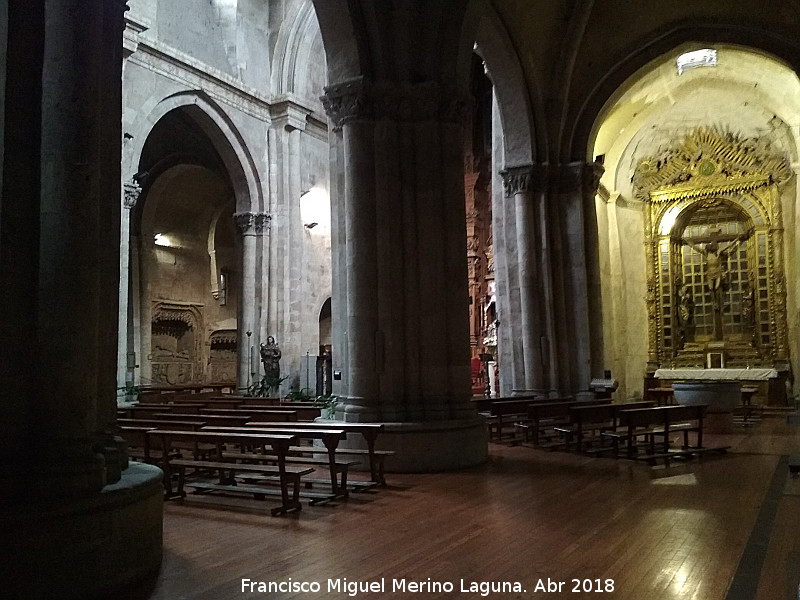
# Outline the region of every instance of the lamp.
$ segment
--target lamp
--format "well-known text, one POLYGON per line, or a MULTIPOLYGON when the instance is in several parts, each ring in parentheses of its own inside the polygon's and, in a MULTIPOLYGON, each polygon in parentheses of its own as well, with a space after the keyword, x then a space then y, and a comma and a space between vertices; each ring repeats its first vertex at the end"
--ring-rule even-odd
POLYGON ((311 229, 319 228, 313 233, 327 233, 330 229, 330 202, 328 194, 326 190, 320 187, 314 186, 302 194, 300 198, 300 213, 303 226, 310 231, 311 229))

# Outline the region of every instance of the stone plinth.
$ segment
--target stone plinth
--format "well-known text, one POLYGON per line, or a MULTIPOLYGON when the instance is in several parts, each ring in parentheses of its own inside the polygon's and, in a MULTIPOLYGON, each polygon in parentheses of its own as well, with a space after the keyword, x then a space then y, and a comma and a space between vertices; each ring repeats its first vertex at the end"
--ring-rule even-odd
POLYGON ((132 463, 117 483, 105 487, 100 493, 77 499, 66 499, 54 493, 53 498, 0 510, 5 542, 1 571, 6 574, 4 592, 9 598, 80 600, 115 597, 129 586, 157 574, 162 558, 162 531, 163 491, 161 470, 151 465, 132 463))
MULTIPOLYGON (((416 473, 446 471, 476 466, 484 463, 488 458, 488 445, 486 424, 483 417, 477 416, 471 419, 418 422, 409 422, 383 423, 384 429, 376 440, 376 449, 394 450, 395 455, 386 459, 385 468, 386 472, 405 473, 416 473)), ((366 444, 360 435, 349 434, 347 440, 340 443, 340 447, 357 448, 366 448, 366 444)), ((335 428, 336 420, 318 420, 329 424, 335 428)))

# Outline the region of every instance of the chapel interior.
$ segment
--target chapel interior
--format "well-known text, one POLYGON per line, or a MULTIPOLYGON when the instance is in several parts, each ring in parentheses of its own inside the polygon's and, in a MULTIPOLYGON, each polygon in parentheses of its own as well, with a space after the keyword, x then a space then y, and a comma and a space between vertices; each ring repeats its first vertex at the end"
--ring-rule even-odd
POLYGON ((538 579, 612 581, 613 598, 795 599, 800 579, 800 440, 795 413, 800 399, 800 7, 795 0, 702 0, 672 2, 617 0, 0 0, 0 284, 0 524, 6 532, 0 572, 10 598, 216 599, 246 597, 240 581, 392 580, 522 582, 525 592, 494 597, 534 597, 538 579), (244 396, 265 378, 264 347, 281 349, 273 395, 326 399, 325 425, 382 425, 376 448, 386 452, 386 486, 274 519, 254 502, 166 499, 162 468, 136 458, 121 428, 140 392, 205 386, 244 396), (618 404, 649 401, 690 382, 732 381, 748 409, 707 421, 706 445, 724 450, 657 464, 543 449, 518 438, 508 441, 487 402, 530 398, 618 404))

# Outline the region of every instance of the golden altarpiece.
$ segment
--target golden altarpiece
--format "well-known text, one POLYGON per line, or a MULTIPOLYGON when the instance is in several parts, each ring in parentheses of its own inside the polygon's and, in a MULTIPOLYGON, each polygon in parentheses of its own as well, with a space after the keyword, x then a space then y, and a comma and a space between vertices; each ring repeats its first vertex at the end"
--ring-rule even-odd
POLYGON ((699 129, 687 135, 680 146, 639 162, 633 178, 634 193, 644 204, 644 231, 648 273, 646 302, 649 320, 648 372, 659 367, 773 367, 784 374, 789 368, 780 189, 792 174, 785 156, 775 152, 764 139, 743 139, 733 134, 711 129, 699 129))

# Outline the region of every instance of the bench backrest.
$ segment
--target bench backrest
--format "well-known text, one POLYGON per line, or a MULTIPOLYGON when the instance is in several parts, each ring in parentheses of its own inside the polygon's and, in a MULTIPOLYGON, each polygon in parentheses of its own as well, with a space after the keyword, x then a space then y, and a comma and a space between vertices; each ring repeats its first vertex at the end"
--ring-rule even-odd
POLYGON ((598 423, 612 421, 616 418, 617 413, 616 406, 612 404, 595 404, 593 403, 588 405, 574 404, 569 407, 570 419, 573 423, 598 423))
POLYGON ((243 424, 253 418, 249 415, 230 415, 208 414, 198 415, 178 413, 156 413, 151 417, 155 419, 178 420, 196 420, 201 419, 211 424, 230 425, 236 425, 243 424))
POLYGON ((659 407, 650 407, 648 408, 629 409, 619 411, 619 425, 623 427, 645 427, 653 425, 665 425, 667 416, 665 412, 659 407))
POLYGON ((258 409, 247 407, 249 408, 230 409, 208 408, 204 408, 200 410, 200 415, 212 414, 223 415, 246 416, 250 416, 254 419, 258 418, 265 421, 297 421, 297 411, 293 410, 284 410, 258 409))
POLYGON ((128 427, 155 428, 179 430, 196 431, 205 425, 205 421, 176 420, 144 419, 118 419, 117 422, 122 427, 128 427))
POLYGON ((367 431, 374 432, 379 432, 384 430, 384 425, 381 423, 349 423, 343 422, 327 423, 307 422, 297 423, 265 422, 251 421, 246 424, 247 427, 278 428, 288 428, 299 427, 305 429, 341 429, 350 432, 358 433, 367 431))
POLYGON ((667 415, 668 423, 676 423, 684 421, 689 421, 702 420, 705 414, 708 405, 678 405, 676 406, 672 406, 660 407, 667 415))
POLYGON ((168 443, 189 441, 194 442, 245 444, 259 445, 270 444, 275 444, 285 447, 295 443, 298 438, 287 432, 244 431, 240 430, 232 431, 212 431, 204 429, 196 432, 158 429, 152 429, 146 432, 147 438, 157 438, 168 443))
POLYGON ((527 405, 527 414, 530 419, 535 420, 543 418, 564 417, 568 416, 571 403, 563 402, 553 402, 551 403, 535 403, 527 405))

